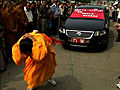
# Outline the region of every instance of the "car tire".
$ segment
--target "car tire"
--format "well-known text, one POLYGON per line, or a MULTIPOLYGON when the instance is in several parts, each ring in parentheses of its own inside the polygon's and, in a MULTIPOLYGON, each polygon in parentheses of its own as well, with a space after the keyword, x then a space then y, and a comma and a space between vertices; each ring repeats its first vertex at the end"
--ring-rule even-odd
POLYGON ((109 38, 108 40, 108 36, 107 34, 107 38, 105 43, 104 44, 103 43, 101 47, 104 51, 105 50, 108 48, 108 44, 109 38))
POLYGON ((108 39, 104 45, 103 44, 103 48, 105 51, 108 47, 108 39))

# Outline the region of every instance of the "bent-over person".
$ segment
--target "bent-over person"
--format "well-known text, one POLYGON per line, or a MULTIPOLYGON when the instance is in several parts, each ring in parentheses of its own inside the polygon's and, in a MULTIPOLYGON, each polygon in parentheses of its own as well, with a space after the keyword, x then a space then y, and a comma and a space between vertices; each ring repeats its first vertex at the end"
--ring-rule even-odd
POLYGON ((12 49, 13 59, 15 63, 19 66, 23 65, 24 62, 26 64, 23 71, 24 71, 24 80, 27 82, 28 86, 28 90, 30 90, 34 88, 38 87, 46 83, 47 80, 50 84, 55 85, 56 85, 56 82, 51 78, 54 73, 55 73, 56 65, 57 65, 56 61, 56 57, 55 57, 56 55, 52 45, 52 40, 44 34, 33 32, 32 33, 28 33, 24 35, 19 39, 17 43, 15 43, 12 49))

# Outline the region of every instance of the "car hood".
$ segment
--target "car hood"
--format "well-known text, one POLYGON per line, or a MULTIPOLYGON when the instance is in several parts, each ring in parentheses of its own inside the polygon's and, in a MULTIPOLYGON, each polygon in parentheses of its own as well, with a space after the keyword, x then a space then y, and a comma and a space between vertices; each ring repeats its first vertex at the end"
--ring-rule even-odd
POLYGON ((81 30, 92 31, 96 31, 104 29, 104 25, 105 21, 104 20, 90 19, 74 19, 71 18, 67 19, 63 25, 62 24, 63 28, 71 30, 81 30))

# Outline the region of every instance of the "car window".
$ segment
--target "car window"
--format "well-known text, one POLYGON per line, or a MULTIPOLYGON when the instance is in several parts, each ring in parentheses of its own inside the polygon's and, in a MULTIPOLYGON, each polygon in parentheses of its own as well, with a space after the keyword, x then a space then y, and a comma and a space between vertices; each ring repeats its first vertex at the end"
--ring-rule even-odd
POLYGON ((105 19, 104 16, 104 11, 101 9, 96 9, 88 8, 90 9, 81 8, 79 9, 75 9, 71 15, 70 14, 70 18, 89 18, 100 19, 104 20, 105 19))

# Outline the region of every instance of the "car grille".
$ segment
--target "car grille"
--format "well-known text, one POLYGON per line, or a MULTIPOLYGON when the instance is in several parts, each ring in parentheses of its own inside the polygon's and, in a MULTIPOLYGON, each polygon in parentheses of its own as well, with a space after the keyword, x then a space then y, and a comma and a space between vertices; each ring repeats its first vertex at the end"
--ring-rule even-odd
POLYGON ((72 30, 71 32, 71 30, 67 30, 66 32, 68 36, 73 37, 88 38, 91 38, 94 32, 92 31, 76 31, 72 30))

